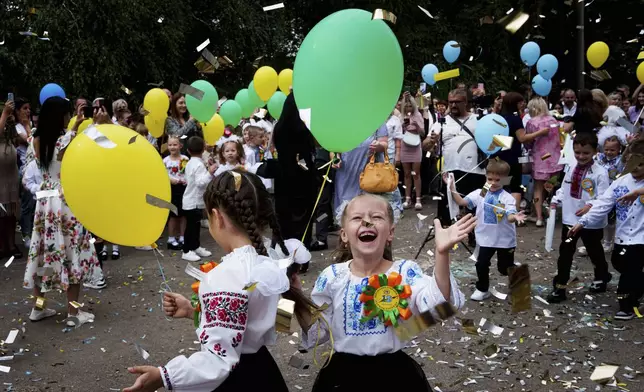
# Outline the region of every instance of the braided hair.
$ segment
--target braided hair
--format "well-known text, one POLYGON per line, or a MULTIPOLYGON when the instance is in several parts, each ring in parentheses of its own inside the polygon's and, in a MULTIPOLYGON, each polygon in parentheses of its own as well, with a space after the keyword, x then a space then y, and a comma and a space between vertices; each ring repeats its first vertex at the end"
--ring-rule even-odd
MULTIPOLYGON (((213 209, 217 209, 225 213, 226 215, 240 231, 245 232, 259 255, 268 256, 267 250, 264 244, 262 232, 268 227, 272 229, 273 242, 279 245, 284 255, 290 255, 282 237, 276 214, 269 194, 259 177, 242 170, 236 169, 232 170, 242 176, 239 191, 235 191, 235 178, 231 172, 225 172, 210 182, 204 194, 204 200, 208 214, 213 209)), ((295 301, 297 314, 299 312, 298 319, 302 313, 310 317, 310 312, 318 307, 300 290, 292 286, 282 297, 295 301)), ((293 263, 286 272, 290 278, 299 271, 299 264, 293 263)))

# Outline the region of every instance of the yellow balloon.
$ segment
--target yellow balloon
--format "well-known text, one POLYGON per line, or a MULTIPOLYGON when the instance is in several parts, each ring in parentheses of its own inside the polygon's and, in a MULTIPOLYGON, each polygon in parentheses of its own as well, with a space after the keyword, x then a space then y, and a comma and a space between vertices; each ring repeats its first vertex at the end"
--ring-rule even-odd
POLYGON ((143 106, 148 112, 153 113, 158 116, 161 116, 161 114, 167 115, 170 103, 167 95, 162 89, 158 88, 153 88, 146 93, 144 100, 143 106))
POLYGON ((218 140, 220 139, 224 132, 225 127, 223 118, 219 114, 215 114, 209 122, 203 124, 203 132, 205 141, 207 145, 215 145, 218 140))
POLYGON ((436 166, 437 172, 440 172, 443 168, 444 170, 444 157, 441 157, 440 161, 437 161, 436 166))
POLYGON ((640 83, 644 84, 644 62, 641 62, 638 67, 636 71, 636 75, 640 83))
POLYGON ((264 101, 268 101, 277 89, 278 85, 278 75, 276 71, 271 67, 263 66, 256 71, 253 81, 255 90, 260 98, 264 101))
POLYGON ((149 114, 144 117, 144 122, 149 132, 153 137, 157 138, 161 137, 164 133, 165 129, 165 124, 167 116, 164 111, 162 115, 153 114, 151 111, 149 114))
POLYGON ((65 199, 74 215, 88 230, 109 242, 129 246, 143 246, 152 244, 161 236, 169 213, 168 209, 152 205, 146 201, 147 195, 169 203, 171 199, 170 184, 166 169, 159 154, 145 138, 132 130, 118 125, 106 124, 97 126, 96 130, 105 137, 93 138, 84 133, 79 133, 69 145, 62 160, 61 175, 61 182, 65 199))
POLYGON ((587 58, 589 63, 595 68, 599 68, 605 63, 609 56, 609 47, 605 42, 599 41, 594 43, 588 48, 587 53, 587 58))
MULTIPOLYGON (((78 132, 81 132, 88 128, 93 122, 93 119, 89 118, 90 119, 86 119, 79 125, 78 132)), ((68 124, 66 129, 69 130, 72 128, 76 121, 77 116, 73 116, 68 124)))
POLYGON ((285 69, 280 72, 278 79, 279 79, 278 85, 279 83, 279 88, 284 94, 288 95, 290 92, 290 88, 292 87, 293 77, 293 71, 290 69, 285 69))

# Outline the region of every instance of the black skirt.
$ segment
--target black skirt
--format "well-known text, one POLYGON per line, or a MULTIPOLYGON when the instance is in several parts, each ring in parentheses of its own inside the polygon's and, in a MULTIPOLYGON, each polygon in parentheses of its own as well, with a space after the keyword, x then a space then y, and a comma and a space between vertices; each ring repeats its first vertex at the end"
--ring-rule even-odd
POLYGON ((179 217, 183 216, 182 202, 183 196, 187 185, 179 184, 172 184, 171 187, 171 202, 177 209, 178 214, 174 214, 174 212, 170 212, 170 217, 179 217))
POLYGON ((267 348, 264 346, 253 354, 242 354, 237 365, 228 377, 214 392, 264 391, 279 392, 289 392, 288 388, 282 376, 279 368, 267 348))
POLYGON ((402 351, 389 354, 382 354, 375 356, 362 356, 338 352, 334 353, 329 364, 319 372, 311 392, 345 392, 371 389, 382 390, 401 390, 413 392, 431 392, 432 390, 421 367, 417 362, 402 351))

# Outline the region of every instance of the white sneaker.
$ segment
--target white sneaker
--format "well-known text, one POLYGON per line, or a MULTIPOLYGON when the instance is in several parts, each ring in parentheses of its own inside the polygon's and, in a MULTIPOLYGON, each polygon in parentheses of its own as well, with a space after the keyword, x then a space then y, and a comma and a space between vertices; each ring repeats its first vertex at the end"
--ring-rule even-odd
POLYGON ((489 291, 485 292, 479 291, 477 288, 474 293, 471 295, 470 299, 474 301, 482 301, 486 299, 491 297, 491 293, 489 291))
POLYGON ((147 246, 143 246, 135 247, 136 250, 149 251, 153 250, 153 248, 149 245, 145 245, 147 246))
POLYGON ((34 308, 33 307, 31 313, 29 317, 30 321, 34 322, 39 321, 46 318, 54 316, 57 314, 57 310, 51 309, 38 310, 34 308))
POLYGON ((93 322, 95 317, 94 314, 88 312, 82 311, 79 308, 77 315, 72 315, 68 314, 68 318, 65 324, 69 327, 75 327, 77 328, 84 324, 89 322, 93 322))
POLYGON ((544 224, 543 220, 536 220, 536 227, 543 227, 544 225, 544 224))
POLYGON ((422 204, 420 202, 416 202, 415 205, 415 210, 418 211, 422 210, 422 204))
POLYGON ((98 290, 104 289, 107 285, 106 281, 104 277, 99 278, 101 279, 97 279, 93 281, 83 282, 83 286, 87 288, 98 290))
POLYGON ((577 251, 578 251, 579 255, 584 256, 588 255, 587 254, 587 252, 586 247, 582 246, 583 247, 579 247, 577 251))
POLYGON ((411 199, 406 199, 406 200, 403 204, 403 209, 409 209, 411 206, 411 199))
POLYGON ((200 247, 195 250, 195 252, 196 254, 201 257, 209 257, 213 254, 211 252, 202 247, 200 247))
POLYGON ((202 219, 200 223, 202 228, 209 228, 209 224, 207 219, 202 219))
POLYGON ((194 252, 196 251, 190 251, 186 253, 182 253, 182 260, 190 261, 195 262, 199 261, 202 259, 194 252))

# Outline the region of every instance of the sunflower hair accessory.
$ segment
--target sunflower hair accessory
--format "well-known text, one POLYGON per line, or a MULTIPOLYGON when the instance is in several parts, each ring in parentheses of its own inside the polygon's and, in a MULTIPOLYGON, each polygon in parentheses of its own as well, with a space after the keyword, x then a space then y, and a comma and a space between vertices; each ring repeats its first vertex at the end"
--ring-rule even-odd
POLYGON ((368 280, 368 284, 362 288, 362 293, 359 297, 360 301, 365 304, 363 308, 364 315, 359 321, 366 322, 374 318, 378 318, 387 326, 398 327, 398 319, 408 320, 412 315, 408 300, 411 296, 411 287, 408 285, 401 285, 402 280, 402 276, 395 272, 391 272, 388 277, 386 274, 373 275, 368 280))

